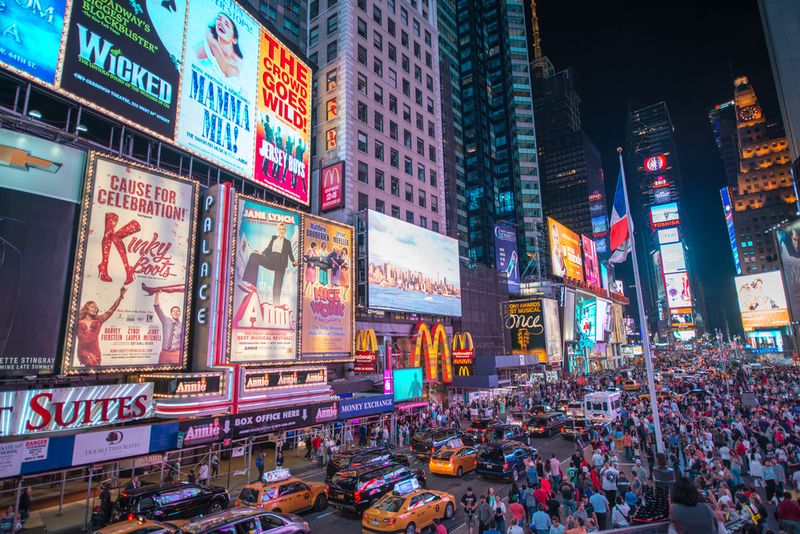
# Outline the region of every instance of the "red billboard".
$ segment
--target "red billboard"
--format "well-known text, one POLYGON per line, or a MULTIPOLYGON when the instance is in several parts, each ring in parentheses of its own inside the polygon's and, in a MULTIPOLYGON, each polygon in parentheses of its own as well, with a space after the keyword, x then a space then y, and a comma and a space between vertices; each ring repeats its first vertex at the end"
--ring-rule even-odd
POLYGON ((322 168, 320 178, 320 211, 323 212, 343 207, 344 201, 344 161, 340 161, 322 168))

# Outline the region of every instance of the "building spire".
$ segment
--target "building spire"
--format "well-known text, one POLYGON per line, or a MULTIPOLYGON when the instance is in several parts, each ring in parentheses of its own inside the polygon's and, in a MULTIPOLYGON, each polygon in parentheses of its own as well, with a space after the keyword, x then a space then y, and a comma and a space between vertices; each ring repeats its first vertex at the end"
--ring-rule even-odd
POLYGON ((536 8, 536 0, 531 0, 531 11, 532 45, 534 57, 534 60, 542 58, 541 41, 538 23, 538 18, 536 8))

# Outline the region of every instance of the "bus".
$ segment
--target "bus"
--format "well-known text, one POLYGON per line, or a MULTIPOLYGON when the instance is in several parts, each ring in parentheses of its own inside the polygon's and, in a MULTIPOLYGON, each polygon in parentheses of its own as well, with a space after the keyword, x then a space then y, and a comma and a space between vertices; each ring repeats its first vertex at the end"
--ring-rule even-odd
POLYGON ((620 418, 621 402, 621 392, 617 391, 600 391, 598 392, 591 392, 586 394, 584 400, 584 414, 587 419, 600 420, 607 422, 613 422, 620 418))

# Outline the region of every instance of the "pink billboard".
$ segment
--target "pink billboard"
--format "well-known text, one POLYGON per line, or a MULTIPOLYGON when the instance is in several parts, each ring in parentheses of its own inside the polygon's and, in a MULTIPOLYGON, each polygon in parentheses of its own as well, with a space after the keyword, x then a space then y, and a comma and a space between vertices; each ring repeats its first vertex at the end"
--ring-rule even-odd
POLYGON ((583 250, 585 281, 591 286, 601 287, 600 286, 599 264, 595 241, 585 235, 581 235, 582 246, 583 250))

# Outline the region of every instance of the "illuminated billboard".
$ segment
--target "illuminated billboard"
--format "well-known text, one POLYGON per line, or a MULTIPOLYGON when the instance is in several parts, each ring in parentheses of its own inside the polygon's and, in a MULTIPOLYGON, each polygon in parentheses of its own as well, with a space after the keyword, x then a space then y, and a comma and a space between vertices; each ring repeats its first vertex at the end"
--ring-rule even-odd
POLYGON ((536 355, 540 362, 547 362, 547 351, 545 325, 543 307, 543 299, 534 299, 505 302, 502 306, 503 322, 507 351, 510 347, 511 354, 529 354, 536 355))
POLYGON ((368 216, 368 301, 370 309, 378 309, 446 316, 461 316, 461 293, 458 244, 456 240, 440 234, 396 219, 390 216, 370 210, 368 216))
POLYGON ((788 299, 789 309, 795 321, 800 321, 800 220, 796 220, 783 226, 776 230, 776 239, 779 251, 784 283, 788 299))
POLYGON ((758 328, 769 328, 785 326, 789 324, 789 315, 780 271, 771 271, 758 274, 739 276, 735 278, 736 288, 743 326, 746 332, 758 328))
POLYGON ((612 318, 611 311, 611 302, 600 299, 596 299, 595 326, 595 341, 605 341, 609 332, 611 331, 611 322, 612 318))
POLYGON ((673 273, 686 271, 686 262, 683 244, 680 242, 660 245, 663 273, 673 273))
POLYGON ((24 76, 49 84, 54 84, 61 43, 65 12, 66 0, 51 0, 45 4, 25 1, 10 1, 2 3, 3 30, 0 51, 0 64, 24 76))
POLYGON ((597 300, 593 297, 585 296, 581 294, 575 294, 575 320, 574 324, 575 330, 575 338, 581 349, 593 347, 596 340, 597 314, 597 300))
POLYGON ((550 250, 552 274, 559 277, 567 277, 582 281, 584 281, 580 238, 578 234, 569 229, 552 218, 548 217, 547 220, 549 235, 550 250))
POLYGON ((600 216, 592 217, 591 221, 592 225, 592 230, 593 236, 597 237, 604 236, 608 232, 608 228, 607 217, 604 215, 600 216))
POLYGON ((501 276, 507 280, 508 289, 511 294, 519 294, 520 271, 519 273, 519 259, 517 251, 517 238, 516 229, 512 226, 502 223, 497 223, 494 227, 495 263, 496 269, 501 276))
POLYGON ((687 272, 678 273, 664 274, 664 278, 665 290, 667 295, 668 307, 671 308, 692 307, 692 297, 688 274, 687 272))
POLYGON ((656 155, 645 159, 643 164, 644 168, 647 172, 656 172, 666 168, 667 164, 667 158, 663 155, 656 155))
POLYGON ((396 369, 392 370, 394 389, 394 401, 399 402, 423 398, 423 371, 421 367, 413 367, 415 368, 396 369))
MULTIPOLYGON (((733 209, 728 188, 726 186, 720 190, 726 224, 735 267, 737 275, 742 273, 741 264, 738 251, 738 246, 735 232, 733 214, 733 209)), ((798 290, 800 290, 800 286, 798 286, 798 290)))
POLYGON ((694 317, 691 308, 670 308, 670 323, 673 328, 690 328, 694 326, 694 317))
POLYGON ((659 244, 663 245, 670 243, 674 243, 680 240, 680 235, 679 230, 676 226, 672 228, 663 229, 657 231, 658 240, 659 244))
POLYGON ((674 202, 666 204, 651 207, 651 220, 653 228, 663 228, 677 226, 680 224, 679 212, 677 203, 674 202))
POLYGON ((584 263, 585 280, 590 286, 600 287, 601 284, 600 279, 599 264, 595 242, 591 238, 584 235, 581 235, 584 263))

